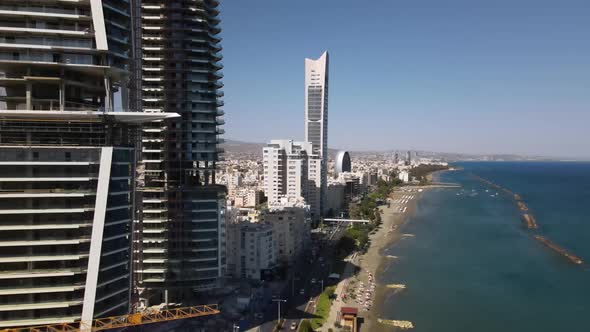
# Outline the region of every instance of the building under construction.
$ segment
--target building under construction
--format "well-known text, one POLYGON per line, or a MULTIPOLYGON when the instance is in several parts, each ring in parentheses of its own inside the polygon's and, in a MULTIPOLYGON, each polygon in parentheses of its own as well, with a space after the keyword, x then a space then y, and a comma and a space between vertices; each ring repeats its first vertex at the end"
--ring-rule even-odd
POLYGON ((137 69, 141 68, 141 79, 137 84, 141 91, 138 103, 144 111, 154 115, 163 112, 179 113, 181 117, 173 122, 153 122, 143 128, 141 178, 138 185, 142 195, 142 216, 137 218, 134 245, 137 255, 134 264, 139 294, 148 304, 190 302, 193 294, 217 288, 225 270, 225 187, 215 184, 215 168, 222 152, 220 148, 223 121, 221 81, 221 56, 218 0, 193 1, 185 0, 143 0, 133 7, 138 18, 135 45, 142 52, 137 58, 137 69))
POLYGON ((88 322, 97 317, 129 313, 132 286, 130 233, 134 212, 136 146, 139 142, 140 124, 175 116, 164 113, 154 114, 121 112, 129 107, 128 86, 132 26, 130 2, 121 0, 83 1, 2 0, 0 4, 0 327, 8 327, 81 321, 88 322))

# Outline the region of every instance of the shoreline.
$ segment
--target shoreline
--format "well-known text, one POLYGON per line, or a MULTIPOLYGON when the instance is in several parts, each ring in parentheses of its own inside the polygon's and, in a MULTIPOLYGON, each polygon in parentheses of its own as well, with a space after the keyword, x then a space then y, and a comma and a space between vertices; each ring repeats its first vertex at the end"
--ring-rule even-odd
MULTIPOLYGON (((388 317, 382 317, 384 302, 391 295, 404 290, 405 285, 393 285, 389 288, 381 277, 382 272, 398 257, 385 255, 385 250, 398 241, 406 238, 410 241, 414 241, 414 234, 403 234, 402 227, 416 214, 418 202, 424 193, 430 189, 442 187, 456 187, 460 185, 440 185, 435 183, 431 185, 398 187, 390 195, 387 200, 388 205, 379 206, 382 222, 375 232, 369 234, 370 245, 364 254, 356 253, 346 258, 346 264, 342 278, 337 285, 336 292, 336 298, 332 304, 327 322, 318 330, 326 332, 333 327, 341 307, 353 307, 358 309, 359 327, 358 331, 383 332, 394 330, 398 327, 383 324, 378 322, 379 319, 388 319, 388 317)), ((407 280, 399 280, 394 283, 403 283, 407 280)), ((436 173, 433 177, 429 174, 430 178, 438 178, 436 173)), ((410 326, 411 322, 400 322, 410 326)))
MULTIPOLYGON (((361 271, 368 271, 372 273, 376 276, 376 285, 372 309, 363 315, 364 321, 359 331, 390 331, 394 329, 393 327, 378 323, 378 319, 383 318, 382 315, 384 303, 388 296, 394 293, 402 290, 398 290, 387 288, 380 276, 393 258, 388 257, 384 255, 384 251, 402 238, 403 235, 400 228, 404 226, 415 213, 417 208, 417 204, 426 189, 422 188, 423 192, 411 192, 415 195, 408 203, 406 212, 401 214, 386 215, 393 208, 385 208, 381 209, 383 221, 383 228, 378 231, 371 239, 372 243, 371 247, 361 259, 361 271), (389 233, 386 231, 394 225, 395 230, 389 233), (372 244, 375 240, 375 245, 372 244)), ((392 201, 408 192, 402 190, 393 192, 390 199, 392 201)))
MULTIPOLYGON (((412 190, 413 198, 407 202, 407 209, 404 213, 398 214, 392 214, 392 209, 396 209, 393 203, 391 208, 384 207, 380 208, 383 222, 382 228, 370 237, 371 241, 371 245, 369 249, 360 259, 360 266, 361 270, 359 275, 370 272, 375 276, 376 284, 373 300, 374 305, 371 310, 360 315, 364 320, 358 331, 383 332, 392 331, 399 328, 379 323, 377 319, 388 319, 388 317, 382 317, 385 300, 390 296, 404 289, 396 289, 388 288, 384 281, 380 277, 384 270, 391 264, 391 260, 396 258, 389 257, 383 252, 403 238, 402 227, 409 222, 410 218, 415 215, 418 203, 424 193, 429 190, 438 186, 421 186, 419 187, 402 187, 403 189, 394 191, 387 201, 392 202, 408 194, 408 190, 412 190), (387 232, 392 227, 396 228, 392 232, 387 232)), ((433 183, 440 173, 450 170, 442 170, 440 171, 432 172, 427 175, 428 182, 433 183)), ((397 283, 402 283, 407 281, 401 280, 397 283)))

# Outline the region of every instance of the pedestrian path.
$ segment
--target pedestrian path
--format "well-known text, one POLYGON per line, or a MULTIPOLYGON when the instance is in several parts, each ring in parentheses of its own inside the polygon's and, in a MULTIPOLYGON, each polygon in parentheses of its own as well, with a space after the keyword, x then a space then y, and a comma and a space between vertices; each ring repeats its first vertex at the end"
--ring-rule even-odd
POLYGON ((327 332, 330 328, 334 330, 334 323, 336 322, 339 312, 343 306, 346 306, 342 299, 342 294, 344 296, 347 285, 350 281, 350 279, 353 275, 354 271, 354 264, 351 265, 351 261, 354 263, 355 259, 358 257, 354 254, 346 258, 347 263, 345 267, 340 281, 337 285, 335 292, 336 298, 332 303, 329 315, 324 325, 320 329, 320 331, 327 332))

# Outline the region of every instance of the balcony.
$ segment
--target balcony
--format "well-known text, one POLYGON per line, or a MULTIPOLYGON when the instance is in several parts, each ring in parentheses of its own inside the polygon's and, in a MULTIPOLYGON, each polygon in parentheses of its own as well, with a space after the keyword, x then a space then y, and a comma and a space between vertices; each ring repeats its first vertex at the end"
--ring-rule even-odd
POLYGON ((224 57, 220 54, 222 53, 211 53, 211 57, 212 56, 214 60, 218 61, 222 59, 224 57))
POLYGON ((0 312, 6 311, 25 310, 37 310, 46 309, 67 308, 73 306, 81 305, 83 303, 82 300, 77 300, 75 301, 69 301, 47 302, 21 303, 19 304, 6 304, 0 305, 0 312))

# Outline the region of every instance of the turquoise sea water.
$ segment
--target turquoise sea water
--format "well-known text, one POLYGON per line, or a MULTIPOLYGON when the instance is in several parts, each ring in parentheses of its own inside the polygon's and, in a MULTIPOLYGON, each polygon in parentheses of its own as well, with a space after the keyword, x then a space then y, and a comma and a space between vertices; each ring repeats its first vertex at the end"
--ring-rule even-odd
POLYGON ((532 238, 532 234, 540 234, 582 258, 586 264, 590 263, 590 163, 491 163, 463 163, 464 170, 440 173, 438 181, 461 183, 464 189, 437 189, 425 193, 419 202, 416 214, 402 229, 402 233, 412 233, 416 236, 404 238, 385 250, 384 254, 399 256, 397 260, 390 261, 379 278, 382 283, 405 283, 408 289, 386 297, 381 316, 388 319, 411 320, 415 326, 414 331, 454 332, 459 331, 582 331, 590 331, 590 270, 587 265, 577 266, 547 248, 532 238), (533 231, 526 229, 520 219, 521 213, 512 198, 477 180, 470 174, 476 174, 520 194, 537 220, 540 229, 533 231))

